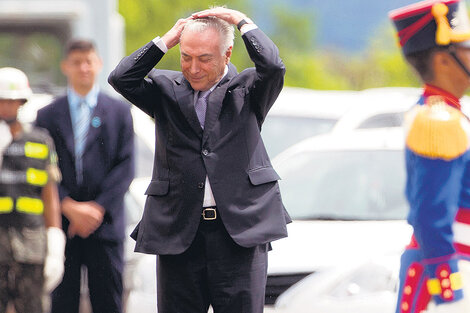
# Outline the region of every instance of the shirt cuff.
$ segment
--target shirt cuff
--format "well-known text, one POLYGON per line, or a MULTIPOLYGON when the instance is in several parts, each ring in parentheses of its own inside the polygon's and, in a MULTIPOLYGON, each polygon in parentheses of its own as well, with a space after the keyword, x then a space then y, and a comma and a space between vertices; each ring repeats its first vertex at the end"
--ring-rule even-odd
POLYGON ((166 45, 159 36, 157 36, 152 40, 155 45, 164 53, 165 53, 169 50, 168 49, 166 45))
POLYGON ((246 24, 245 24, 241 27, 240 31, 241 35, 243 35, 248 32, 250 31, 258 28, 256 24, 250 23, 246 24))

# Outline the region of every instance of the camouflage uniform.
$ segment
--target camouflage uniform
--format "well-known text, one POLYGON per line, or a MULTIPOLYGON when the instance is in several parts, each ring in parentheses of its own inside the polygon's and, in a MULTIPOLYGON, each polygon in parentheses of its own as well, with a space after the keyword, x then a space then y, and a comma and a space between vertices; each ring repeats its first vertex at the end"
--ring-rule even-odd
POLYGON ((57 168, 55 150, 52 141, 45 131, 34 128, 24 128, 23 134, 13 140, 4 152, 2 167, 0 173, 0 313, 5 312, 9 301, 13 303, 17 313, 43 313, 42 300, 44 280, 43 271, 47 248, 46 232, 43 215, 44 205, 41 199, 41 191, 50 179, 58 180, 60 176, 57 168))

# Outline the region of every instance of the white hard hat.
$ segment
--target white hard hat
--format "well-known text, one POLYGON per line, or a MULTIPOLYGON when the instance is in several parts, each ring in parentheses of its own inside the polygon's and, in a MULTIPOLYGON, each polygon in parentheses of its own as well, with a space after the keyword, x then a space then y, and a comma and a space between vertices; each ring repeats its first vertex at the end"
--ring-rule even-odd
POLYGON ((0 99, 23 100, 27 100, 32 95, 32 91, 29 85, 28 79, 24 72, 15 68, 5 67, 0 69, 0 99))

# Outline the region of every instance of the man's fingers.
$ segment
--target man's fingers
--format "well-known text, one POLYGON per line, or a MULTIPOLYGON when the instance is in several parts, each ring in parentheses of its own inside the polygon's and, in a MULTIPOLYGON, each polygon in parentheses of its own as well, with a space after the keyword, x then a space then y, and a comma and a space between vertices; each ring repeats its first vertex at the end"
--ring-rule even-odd
POLYGON ((69 237, 73 237, 73 236, 77 235, 83 238, 86 238, 90 236, 98 227, 94 227, 93 224, 87 224, 83 223, 73 228, 71 233, 70 228, 69 229, 69 237))
POLYGON ((193 13, 192 17, 195 18, 202 18, 211 16, 220 17, 222 17, 221 16, 220 12, 217 12, 213 10, 204 10, 199 12, 193 13))
POLYGON ((243 18, 243 14, 237 11, 230 9, 219 7, 220 8, 209 9, 194 13, 192 15, 193 18, 202 18, 212 16, 222 19, 231 24, 233 24, 238 20, 243 18))
POLYGON ((189 20, 194 18, 192 16, 187 18, 181 19, 179 19, 171 29, 164 35, 161 38, 167 47, 169 49, 170 49, 179 43, 180 37, 186 23, 189 20))
POLYGON ((173 28, 174 29, 179 33, 181 32, 184 27, 184 26, 188 21, 189 20, 194 18, 192 16, 187 18, 181 19, 179 19, 175 24, 173 28))
POLYGON ((76 234, 76 230, 74 224, 70 224, 68 228, 67 234, 69 238, 73 238, 76 234))

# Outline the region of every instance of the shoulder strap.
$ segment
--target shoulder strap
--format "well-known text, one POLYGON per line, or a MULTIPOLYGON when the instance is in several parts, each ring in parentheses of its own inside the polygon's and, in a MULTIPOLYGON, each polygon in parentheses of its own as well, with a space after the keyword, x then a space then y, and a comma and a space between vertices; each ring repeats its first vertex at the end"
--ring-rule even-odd
POLYGON ((450 160, 458 157, 465 153, 469 147, 469 143, 470 123, 460 111, 447 105, 441 104, 435 105, 425 105, 417 106, 407 114, 407 119, 411 121, 406 140, 407 147, 417 154, 428 158, 450 160))

